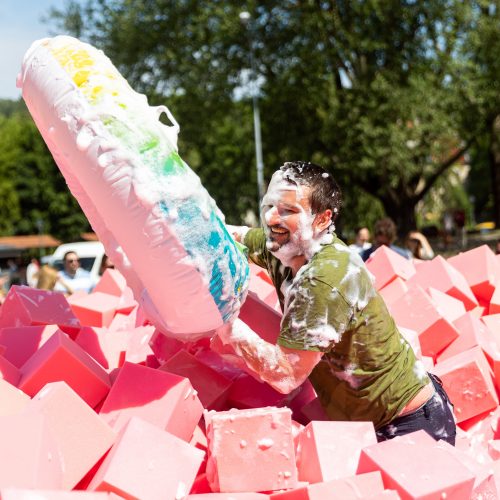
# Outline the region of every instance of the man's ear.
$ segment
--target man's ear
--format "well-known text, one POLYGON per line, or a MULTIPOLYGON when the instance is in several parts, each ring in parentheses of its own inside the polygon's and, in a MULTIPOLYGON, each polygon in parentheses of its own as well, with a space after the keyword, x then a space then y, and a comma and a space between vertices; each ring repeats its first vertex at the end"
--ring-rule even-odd
POLYGON ((332 212, 329 208, 323 212, 317 214, 315 218, 315 225, 319 232, 323 231, 329 227, 332 221, 332 212))

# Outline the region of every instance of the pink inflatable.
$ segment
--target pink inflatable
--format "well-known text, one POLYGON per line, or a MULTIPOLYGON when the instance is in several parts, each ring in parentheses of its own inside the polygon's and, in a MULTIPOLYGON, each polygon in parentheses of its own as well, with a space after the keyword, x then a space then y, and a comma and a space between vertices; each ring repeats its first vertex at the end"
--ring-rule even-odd
POLYGON ((152 322, 163 331, 182 340, 193 340, 203 336, 235 318, 247 291, 249 276, 247 260, 228 232, 222 214, 196 175, 180 157, 177 151, 177 135, 179 127, 166 107, 150 107, 145 96, 133 91, 108 58, 99 50, 74 38, 62 36, 36 41, 26 53, 18 80, 25 102, 65 179, 107 252, 123 274, 152 322), (164 112, 173 125, 168 127, 160 122, 159 117, 164 112))

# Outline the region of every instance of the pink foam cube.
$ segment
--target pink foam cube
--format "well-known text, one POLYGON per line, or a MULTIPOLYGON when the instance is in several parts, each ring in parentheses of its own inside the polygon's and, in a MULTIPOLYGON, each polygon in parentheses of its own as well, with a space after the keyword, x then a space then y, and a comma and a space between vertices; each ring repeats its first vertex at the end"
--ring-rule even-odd
POLYGON ((30 400, 30 398, 25 393, 18 389, 10 383, 0 377, 0 416, 13 415, 21 412, 30 400))
POLYGON ((88 404, 92 407, 96 406, 108 393, 110 386, 109 376, 101 366, 79 346, 60 330, 52 335, 45 343, 21 368, 21 378, 18 387, 30 396, 36 395, 48 382, 64 381, 88 404))
POLYGON ((78 320, 72 311, 64 295, 58 292, 31 288, 26 286, 20 286, 14 285, 10 289, 0 310, 0 328, 57 324, 62 330, 71 335, 76 335, 81 326, 78 320))
POLYGON ((238 493, 233 493, 229 494, 225 493, 211 493, 191 494, 186 497, 186 500, 267 500, 270 498, 267 494, 252 492, 242 492, 238 493))
POLYGON ((418 333, 422 354, 428 356, 434 357, 454 340, 459 336, 455 327, 441 315, 431 298, 418 286, 414 286, 409 289, 407 293, 393 303, 389 305, 389 309, 396 323, 399 327, 411 329, 418 333))
POLYGON ((442 257, 438 255, 432 261, 428 261, 418 267, 416 272, 408 281, 408 285, 418 285, 425 289, 429 287, 432 287, 450 295, 463 302, 466 310, 470 310, 478 306, 478 302, 464 276, 454 267, 450 264, 442 257))
POLYGON ((263 302, 255 295, 250 292, 249 293, 239 313, 239 319, 245 323, 262 338, 269 342, 275 343, 279 334, 282 315, 276 310, 272 308, 263 302))
POLYGON ((377 443, 375 430, 372 422, 354 422, 330 421, 324 422, 312 421, 299 434, 297 460, 299 480, 311 483, 323 482, 346 477, 353 476, 356 472, 361 451, 366 446, 377 443))
POLYGON ((40 414, 17 414, 0 417, 0 489, 9 488, 44 489, 60 489, 62 484, 62 475, 63 465, 60 459, 57 443, 51 433, 45 417, 40 414))
POLYGON ((25 412, 42 414, 46 419, 51 432, 58 445, 60 454, 64 464, 62 482, 62 489, 73 489, 86 474, 109 449, 117 438, 114 432, 65 382, 48 383, 38 394, 37 393, 25 408, 25 412))
POLYGON ((5 350, 4 357, 19 369, 58 329, 58 325, 41 325, 39 326, 27 326, 4 328, 0 329, 0 343, 5 346, 5 350))
POLYGON ((311 401, 302 407, 301 414, 305 420, 305 424, 311 421, 328 421, 330 420, 323 407, 318 397, 311 401))
POLYGON ((106 269, 102 276, 94 288, 93 292, 100 292, 111 295, 114 295, 118 297, 121 297, 127 285, 126 281, 123 275, 116 269, 106 269))
POLYGON ((205 418, 209 448, 209 456, 207 464, 207 477, 213 491, 229 492, 260 491, 268 491, 296 487, 297 477, 291 419, 291 411, 287 408, 275 408, 269 407, 244 410, 232 410, 224 412, 205 412, 205 418))
POLYGON ((100 411, 100 415, 118 432, 135 415, 177 436, 185 441, 189 441, 203 413, 203 407, 196 393, 188 379, 167 372, 125 362, 118 375, 100 411))
POLYGON ((441 315, 447 320, 452 323, 466 313, 465 307, 461 301, 443 292, 432 287, 428 287, 427 292, 435 304, 441 315))
POLYGON ((396 490, 403 498, 422 499, 457 498, 469 499, 473 488, 474 476, 457 458, 446 449, 440 446, 432 437, 422 430, 366 447, 362 450, 357 473, 364 473, 376 471, 381 472, 385 488, 396 490))
POLYGON ((415 267, 412 261, 410 261, 384 245, 378 248, 369 258, 366 262, 366 266, 375 279, 375 286, 378 291, 390 283, 398 277, 406 281, 415 274, 415 267))
POLYGON ((349 477, 341 478, 320 483, 312 484, 307 487, 309 500, 352 500, 365 499, 377 494, 381 494, 384 490, 384 486, 381 473, 378 471, 374 471, 349 477))
POLYGON ((491 369, 480 347, 473 348, 451 357, 435 365, 433 372, 441 378, 447 393, 454 406, 454 412, 457 422, 461 422, 497 407, 499 403, 491 375, 491 369))
POLYGON ((196 357, 184 350, 180 350, 165 363, 161 367, 160 369, 189 379, 193 387, 198 393, 201 402, 206 409, 221 409, 226 401, 232 381, 200 361, 196 357))
POLYGON ((279 306, 278 296, 275 288, 268 276, 260 267, 250 262, 250 274, 249 291, 256 295, 259 299, 261 301, 273 309, 279 306))
POLYGON ((242 370, 231 363, 218 353, 212 350, 202 350, 195 353, 195 357, 200 361, 224 376, 230 380, 234 380, 238 378, 243 372, 242 370))
POLYGON ((134 363, 146 364, 147 357, 155 354, 150 346, 150 341, 156 329, 151 325, 143 326, 137 327, 127 332, 128 336, 125 356, 125 360, 134 363))
POLYGON ((21 376, 19 369, 2 356, 0 354, 0 378, 10 383, 15 386, 17 386, 21 376))
POLYGON ((380 295, 382 296, 386 304, 390 304, 399 298, 403 295, 408 291, 408 287, 403 279, 398 276, 393 280, 389 282, 389 283, 379 290, 380 295))
POLYGON ((0 490, 0 498, 3 500, 119 500, 121 497, 104 492, 71 491, 55 490, 25 490, 8 488, 0 490))
POLYGON ((499 286, 497 286, 494 290, 493 295, 492 293, 490 304, 489 302, 488 314, 496 314, 500 313, 500 279, 499 281, 499 286))
POLYGON ((84 326, 76 337, 75 342, 103 367, 109 372, 123 365, 125 358, 128 336, 126 332, 120 331, 113 331, 107 328, 92 327, 84 326))
POLYGON ((496 259, 492 250, 486 245, 482 245, 452 257, 448 258, 448 263, 457 269, 464 276, 477 299, 487 302, 490 301, 496 285, 500 279, 500 262, 496 259))
POLYGON ((308 491, 307 484, 300 483, 296 488, 273 492, 269 496, 269 500, 309 500, 309 495, 308 491))
MULTIPOLYGON (((436 361, 440 362, 450 357, 460 353, 475 346, 480 345, 486 353, 491 350, 488 346, 492 343, 496 344, 492 334, 482 321, 481 321, 470 312, 458 318, 453 323, 459 334, 458 338, 456 339, 439 354, 436 361)), ((498 352, 500 357, 500 348, 498 352)))
POLYGON ((94 292, 71 302, 71 307, 74 313, 80 321, 82 325, 89 326, 105 327, 109 326, 116 312, 119 301, 119 297, 105 293, 99 292, 94 292))
POLYGON ((133 499, 150 500, 184 498, 190 490, 204 456, 203 452, 173 435, 142 419, 133 417, 123 428, 116 442, 88 486, 89 490, 113 492, 124 498, 133 499))

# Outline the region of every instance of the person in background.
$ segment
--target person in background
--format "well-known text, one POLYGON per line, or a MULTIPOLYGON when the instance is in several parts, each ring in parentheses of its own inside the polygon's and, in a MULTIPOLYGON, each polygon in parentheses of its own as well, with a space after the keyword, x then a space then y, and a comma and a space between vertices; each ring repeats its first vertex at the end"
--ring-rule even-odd
POLYGON ((384 245, 407 259, 411 258, 411 252, 394 244, 397 234, 397 229, 394 222, 391 218, 387 217, 376 221, 374 228, 374 244, 369 248, 361 253, 361 257, 365 262, 375 250, 384 245))
POLYGON ((102 275, 106 270, 107 269, 113 269, 115 268, 114 264, 111 259, 107 254, 104 254, 102 258, 102 259, 99 271, 99 275, 102 276, 102 275))
POLYGON ((26 271, 26 279, 27 285, 33 288, 37 288, 37 282, 38 280, 37 275, 40 269, 40 265, 38 259, 32 258, 27 266, 26 271))
POLYGON ((412 253, 413 258, 421 260, 429 260, 433 258, 435 254, 429 242, 425 236, 418 231, 410 231, 406 239, 406 245, 407 249, 412 253))
POLYGON ((360 254, 367 249, 371 248, 372 244, 370 242, 370 237, 371 237, 369 229, 366 227, 360 227, 356 229, 356 233, 355 242, 348 247, 355 251, 356 251, 360 254))
POLYGON ((59 284, 61 289, 64 289, 64 293, 67 295, 71 295, 73 292, 72 288, 60 277, 58 271, 53 267, 49 265, 43 265, 38 271, 35 276, 37 281, 36 282, 36 288, 46 290, 54 290, 56 285, 59 284))
MULTIPOLYGON (((93 287, 92 279, 90 273, 86 270, 80 267, 80 261, 75 251, 67 251, 63 258, 64 269, 58 272, 59 278, 71 288, 72 292, 81 291, 90 292, 93 287)), ((59 280, 55 285, 54 290, 67 293, 67 289, 59 280)))

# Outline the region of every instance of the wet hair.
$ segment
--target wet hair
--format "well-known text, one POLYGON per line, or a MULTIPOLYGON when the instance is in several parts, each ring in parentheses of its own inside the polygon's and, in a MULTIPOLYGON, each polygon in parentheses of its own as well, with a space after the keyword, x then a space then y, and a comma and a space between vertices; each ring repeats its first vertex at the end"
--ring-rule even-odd
POLYGON ((396 226, 394 222, 391 218, 387 217, 382 219, 381 219, 376 222, 374 228, 374 233, 375 237, 380 236, 384 237, 390 244, 395 240, 396 236, 396 226))
POLYGON ((291 162, 285 162, 280 168, 284 175, 284 179, 289 183, 311 187, 309 201, 312 213, 315 214, 323 212, 329 208, 332 212, 332 222, 334 222, 339 215, 342 204, 342 196, 340 188, 333 176, 322 167, 313 163, 302 161, 295 161, 291 162))

